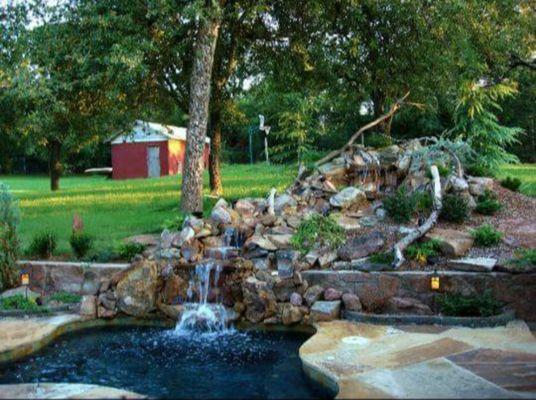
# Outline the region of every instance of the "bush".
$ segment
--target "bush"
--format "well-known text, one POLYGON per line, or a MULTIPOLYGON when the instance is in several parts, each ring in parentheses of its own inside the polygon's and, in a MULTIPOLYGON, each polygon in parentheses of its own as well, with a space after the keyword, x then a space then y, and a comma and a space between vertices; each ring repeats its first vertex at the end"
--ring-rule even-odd
POLYGON ((520 179, 515 177, 507 176, 506 178, 500 181, 501 186, 510 190, 516 192, 518 191, 522 183, 520 179))
POLYGON ((91 249, 93 244, 93 240, 91 236, 85 233, 81 232, 73 232, 70 238, 69 242, 73 251, 73 252, 78 259, 84 258, 91 249))
POLYGON ((34 312, 41 311, 46 312, 46 310, 38 305, 35 300, 31 298, 26 298, 23 294, 13 295, 14 296, 5 297, 0 299, 0 309, 5 310, 21 310, 34 312))
POLYGON ((536 266, 536 249, 525 249, 515 252, 515 258, 509 260, 509 263, 520 266, 536 266))
POLYGON ((364 140, 366 146, 374 148, 383 148, 391 145, 392 141, 391 137, 388 136, 383 134, 373 133, 372 134, 366 135, 364 140))
POLYGON ((477 204, 475 210, 477 212, 484 215, 492 215, 496 212, 501 209, 501 205, 497 198, 496 194, 490 190, 486 189, 483 195, 482 195, 477 198, 477 204))
POLYGON ((368 260, 372 263, 377 264, 382 264, 389 265, 393 263, 394 261, 394 256, 392 253, 388 252, 380 252, 382 253, 377 253, 370 256, 369 256, 368 260))
POLYGON ((405 223, 409 222, 416 212, 417 206, 417 197, 414 195, 408 194, 406 188, 402 187, 392 194, 387 196, 383 199, 383 205, 388 215, 397 223, 405 223))
POLYGON ((440 251, 441 246, 439 241, 433 239, 428 241, 413 244, 407 247, 405 251, 406 255, 409 259, 417 261, 420 263, 426 263, 428 260, 428 258, 438 256, 440 251))
POLYGON ((314 248, 328 247, 331 249, 335 249, 343 243, 345 238, 344 229, 337 224, 332 218, 316 214, 314 214, 300 223, 296 232, 291 239, 291 243, 294 249, 298 250, 303 255, 304 255, 314 248))
POLYGON ((416 208, 418 212, 424 214, 428 214, 431 212, 433 205, 433 200, 432 196, 429 192, 425 191, 415 192, 414 194, 416 201, 416 208))
POLYGON ((471 233, 474 239, 475 245, 483 247, 489 247, 495 245, 499 243, 502 237, 502 233, 498 231, 488 224, 485 224, 471 231, 471 233))
POLYGON ((489 317, 500 313, 502 308, 502 304, 493 298, 490 291, 486 291, 481 295, 463 296, 459 294, 446 294, 436 298, 442 314, 449 316, 472 317, 489 317))
POLYGON ((465 221, 468 217, 469 213, 469 209, 467 201, 464 197, 456 194, 446 194, 442 200, 442 207, 440 216, 443 220, 456 223, 461 223, 465 221))
POLYGON ((10 193, 7 185, 0 184, 0 291, 16 286, 18 279, 18 270, 17 261, 20 249, 17 231, 19 220, 19 211, 17 202, 10 193))
POLYGON ((146 247, 145 245, 138 243, 129 242, 121 245, 118 252, 121 259, 129 261, 137 255, 143 253, 146 247))
POLYGON ((33 238, 29 247, 29 253, 34 256, 47 259, 51 257, 56 249, 57 245, 57 237, 55 233, 51 231, 46 230, 36 234, 33 238))
POLYGON ((493 171, 489 168, 485 166, 478 164, 470 164, 466 169, 466 173, 469 175, 476 177, 494 177, 494 175, 493 171))
POLYGON ((66 304, 71 304, 80 302, 82 297, 79 295, 62 291, 61 292, 57 292, 53 294, 49 297, 49 301, 55 301, 66 304))
POLYGON ((170 219, 165 220, 162 226, 163 229, 167 229, 173 231, 181 231, 186 217, 184 214, 180 213, 174 217, 170 219))

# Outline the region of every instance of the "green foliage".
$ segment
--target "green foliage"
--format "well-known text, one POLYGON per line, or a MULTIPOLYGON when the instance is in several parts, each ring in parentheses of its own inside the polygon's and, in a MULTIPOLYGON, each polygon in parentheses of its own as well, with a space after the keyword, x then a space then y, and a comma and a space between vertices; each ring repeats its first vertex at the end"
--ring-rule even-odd
POLYGON ((455 114, 455 125, 453 133, 467 142, 474 151, 478 164, 494 172, 504 163, 511 163, 519 161, 517 157, 507 152, 506 148, 517 141, 517 136, 523 131, 519 128, 512 128, 501 125, 494 112, 501 111, 499 101, 514 96, 518 91, 515 83, 506 81, 491 86, 487 86, 473 82, 465 82, 461 87, 455 114))
POLYGON ((167 229, 173 231, 178 231, 182 230, 183 225, 186 218, 186 217, 183 213, 179 213, 172 218, 168 219, 163 222, 162 227, 163 229, 167 229))
POLYGON ((490 224, 484 224, 479 227, 471 231, 474 241, 477 246, 484 247, 488 247, 493 246, 499 244, 502 237, 502 233, 493 228, 490 224))
POLYGON ((5 297, 0 299, 0 310, 19 310, 33 312, 48 312, 45 308, 41 307, 36 303, 35 299, 27 298, 21 294, 5 297))
POLYGON ((368 259, 371 263, 378 264, 384 264, 389 265, 393 263, 394 259, 394 255, 390 252, 382 252, 378 253, 375 253, 368 257, 368 259))
POLYGON ((421 263, 426 263, 429 257, 434 257, 438 256, 441 248, 439 241, 434 239, 423 242, 415 243, 407 247, 405 251, 406 256, 410 259, 417 261, 421 263))
POLYGON ((82 296, 67 292, 61 291, 55 293, 50 296, 48 300, 50 301, 54 301, 66 304, 71 304, 80 302, 82 298, 82 296))
POLYGON ((375 148, 377 149, 386 147, 391 145, 392 143, 392 138, 389 136, 383 134, 377 133, 371 133, 373 134, 366 135, 365 138, 365 145, 369 147, 375 148))
POLYGON ((503 305, 493 297, 490 291, 486 290, 483 294, 479 295, 463 296, 459 294, 445 294, 437 297, 437 301, 442 314, 449 316, 470 317, 488 317, 498 315, 501 311, 503 305))
POLYGON ((318 214, 314 214, 300 223, 296 232, 291 239, 291 243, 294 249, 298 250, 303 256, 314 248, 320 248, 327 247, 331 249, 335 249, 343 243, 345 238, 344 229, 337 224, 332 218, 318 214))
POLYGON ((507 177, 501 180, 500 182, 501 186, 510 190, 516 192, 518 191, 522 183, 520 179, 515 177, 507 176, 507 177))
POLYGON ((408 193, 406 188, 402 187, 392 194, 387 196, 383 200, 383 205, 388 215, 397 223, 405 223, 409 222, 416 212, 417 204, 417 200, 415 196, 408 193))
POLYGON ((71 236, 69 241, 74 254, 79 259, 85 257, 91 249, 93 245, 93 238, 89 235, 83 232, 73 232, 71 236))
POLYGON ((433 205, 433 199, 431 194, 427 191, 419 191, 414 193, 414 195, 416 203, 416 211, 422 214, 428 214, 431 212, 433 205))
POLYGON ((523 266, 536 266, 536 248, 531 249, 526 249, 518 250, 515 254, 515 258, 510 259, 508 263, 522 267, 523 266))
MULTIPOLYGON (((450 175, 451 173, 451 168, 448 166, 442 164, 438 164, 435 166, 437 166, 439 174, 442 177, 446 177, 450 175)), ((429 179, 433 179, 432 174, 429 168, 426 171, 426 175, 429 179)))
POLYGON ((16 285, 18 277, 18 270, 17 261, 20 249, 17 231, 19 220, 19 211, 18 204, 9 191, 8 187, 4 184, 0 184, 0 291, 8 289, 16 285))
POLYGON ((145 245, 139 243, 129 242, 130 243, 125 243, 120 246, 118 251, 119 257, 123 260, 131 261, 136 255, 143 253, 146 247, 145 245))
POLYGON ((477 212, 484 215, 492 215, 496 212, 501 209, 501 205, 498 199, 496 194, 492 191, 487 188, 484 193, 477 198, 477 204, 475 210, 477 212))
POLYGON ((443 207, 442 207, 440 216, 443 220, 456 223, 462 223, 468 218, 469 214, 469 209, 468 204, 466 199, 458 194, 448 194, 443 197, 442 202, 443 207))
POLYGON ((479 177, 494 177, 495 174, 490 168, 478 163, 474 163, 469 165, 466 169, 467 174, 472 176, 479 177))
POLYGON ((55 232, 48 230, 44 230, 34 235, 30 244, 29 249, 29 253, 34 256, 47 259, 51 257, 56 249, 57 245, 57 236, 55 232))

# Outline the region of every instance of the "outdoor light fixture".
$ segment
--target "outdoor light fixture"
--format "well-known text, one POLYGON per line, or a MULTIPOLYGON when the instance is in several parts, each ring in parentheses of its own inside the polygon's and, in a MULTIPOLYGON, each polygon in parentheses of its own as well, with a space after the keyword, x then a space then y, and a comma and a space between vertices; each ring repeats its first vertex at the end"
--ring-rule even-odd
POLYGON ((430 283, 430 285, 431 289, 435 291, 440 289, 440 280, 439 276, 435 270, 434 273, 431 278, 430 283))
POLYGON ((26 300, 28 297, 28 287, 30 283, 30 275, 27 273, 22 273, 21 276, 21 285, 25 287, 25 294, 26 300))

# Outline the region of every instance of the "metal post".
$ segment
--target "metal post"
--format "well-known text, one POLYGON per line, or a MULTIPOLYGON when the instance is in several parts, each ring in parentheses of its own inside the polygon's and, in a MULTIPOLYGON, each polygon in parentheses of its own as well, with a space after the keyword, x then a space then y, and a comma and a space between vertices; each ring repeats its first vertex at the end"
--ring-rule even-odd
POLYGON ((266 163, 269 164, 270 164, 269 158, 268 147, 268 143, 267 139, 268 135, 269 134, 265 133, 264 143, 265 149, 265 153, 266 163))
POLYGON ((253 160, 252 143, 252 126, 250 126, 248 131, 249 133, 249 148, 250 160, 250 164, 253 164, 253 160))

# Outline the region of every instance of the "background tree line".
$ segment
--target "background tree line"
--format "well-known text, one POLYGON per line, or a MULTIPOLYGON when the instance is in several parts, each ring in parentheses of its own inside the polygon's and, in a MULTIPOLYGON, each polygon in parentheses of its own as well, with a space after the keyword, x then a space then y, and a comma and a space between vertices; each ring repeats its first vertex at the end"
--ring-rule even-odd
MULTIPOLYGON (((66 168, 75 171, 109 162, 105 139, 123 130, 137 118, 184 126, 189 122, 192 72, 205 21, 217 21, 213 61, 210 71, 210 95, 208 109, 208 134, 211 138, 210 182, 213 193, 223 191, 219 170, 221 161, 248 161, 247 149, 249 130, 258 124, 258 114, 264 114, 272 128, 270 139, 272 159, 277 162, 307 160, 344 143, 357 127, 386 111, 390 104, 409 89, 414 107, 405 107, 392 121, 379 127, 381 132, 392 137, 435 136, 452 129, 471 130, 476 124, 462 125, 459 116, 461 104, 478 93, 503 108, 494 108, 498 126, 518 126, 524 131, 514 140, 500 141, 523 160, 535 161, 534 11, 529 1, 509 0, 386 1, 350 0, 296 2, 291 0, 73 0, 54 6, 42 1, 7 3, 0 11, 0 173, 29 169, 50 171, 52 189, 59 188, 59 178, 66 168)), ((255 156, 262 152, 260 134, 256 132, 255 156)))

